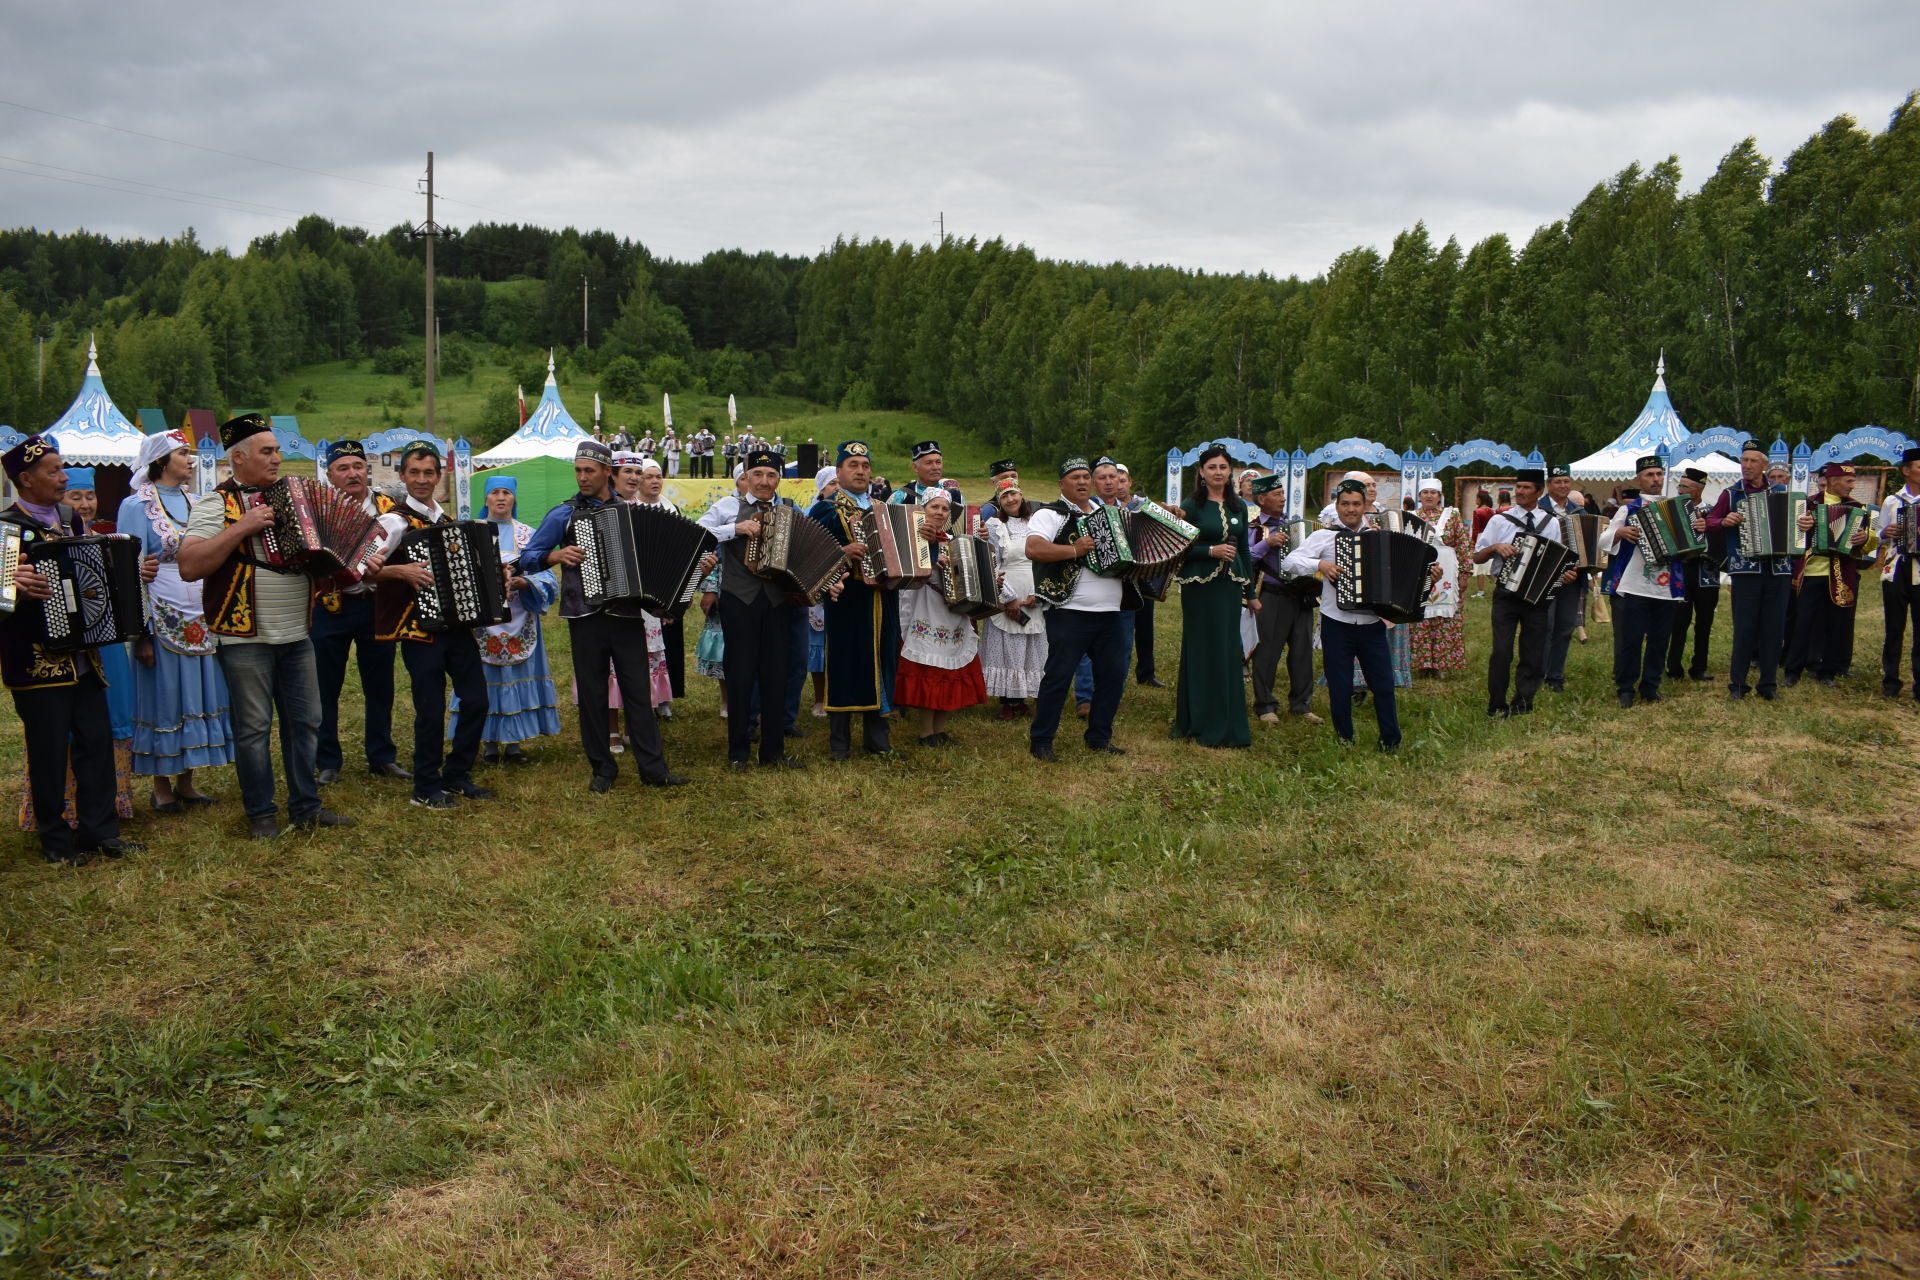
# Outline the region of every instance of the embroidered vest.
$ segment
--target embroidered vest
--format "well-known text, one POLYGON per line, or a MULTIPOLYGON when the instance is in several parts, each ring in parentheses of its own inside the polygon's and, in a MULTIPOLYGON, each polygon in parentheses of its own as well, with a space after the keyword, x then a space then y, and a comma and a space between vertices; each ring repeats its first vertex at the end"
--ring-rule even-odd
MULTIPOLYGON (((430 643, 435 637, 421 626, 418 620, 416 588, 399 581, 382 581, 376 584, 374 596, 374 617, 375 639, 381 641, 405 640, 430 643)), ((405 520, 408 530, 430 528, 435 522, 422 515, 408 502, 394 505, 393 510, 405 520)), ((441 522, 449 521, 450 517, 442 511, 441 522)))
MULTIPOLYGON (((251 637, 258 634, 254 585, 259 562, 243 549, 234 551, 203 583, 203 612, 208 629, 216 635, 251 637)), ((239 486, 230 479, 216 486, 215 491, 223 502, 225 525, 230 527, 244 515, 246 508, 239 486)))
MULTIPOLYGON (((69 653, 50 650, 30 639, 23 609, 11 615, 0 615, 0 678, 8 689, 32 689, 74 685, 84 671, 100 671, 94 649, 69 653)), ((81 535, 82 530, 71 508, 59 503, 57 509, 60 528, 42 526, 17 505, 0 512, 0 519, 21 528, 21 553, 23 564, 28 550, 42 539, 81 535)))

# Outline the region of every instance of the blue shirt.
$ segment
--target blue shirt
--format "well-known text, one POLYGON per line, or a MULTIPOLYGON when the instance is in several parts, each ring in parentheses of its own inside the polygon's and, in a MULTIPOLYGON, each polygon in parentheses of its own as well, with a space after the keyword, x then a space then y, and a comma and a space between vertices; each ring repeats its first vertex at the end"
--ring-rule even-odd
MULTIPOLYGON (((520 556, 517 564, 523 576, 547 568, 549 554, 564 543, 567 523, 581 497, 577 496, 552 508, 543 519, 520 556)), ((613 498, 586 499, 586 505, 595 507, 609 504, 613 498)))

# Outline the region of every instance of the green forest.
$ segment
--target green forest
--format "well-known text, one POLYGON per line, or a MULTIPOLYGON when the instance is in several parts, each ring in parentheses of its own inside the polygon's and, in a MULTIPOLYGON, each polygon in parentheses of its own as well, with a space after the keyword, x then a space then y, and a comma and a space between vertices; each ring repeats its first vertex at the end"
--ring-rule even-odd
MULTIPOLYGON (((1356 435, 1416 449, 1482 436, 1559 456, 1605 444, 1639 408, 1662 349, 1677 407, 1689 423, 1813 441, 1868 423, 1920 435, 1920 95, 1908 95, 1878 133, 1842 115, 1777 163, 1743 140, 1691 191, 1674 157, 1599 181, 1575 207, 1518 245, 1498 233, 1466 248, 1416 223, 1386 247, 1354 246, 1313 279, 1050 260, 999 239, 915 244, 845 238, 812 259, 725 249, 682 263, 611 232, 481 223, 450 233, 435 245, 441 380, 506 368, 479 408, 439 426, 486 444, 514 428, 514 381, 534 394, 555 347, 563 381, 583 377, 629 403, 659 391, 798 396, 849 410, 912 409, 941 416, 1023 456, 1115 448, 1139 457, 1220 434, 1288 448, 1356 435)), ((0 231, 0 422, 30 429, 54 420, 77 388, 90 333, 98 340, 110 390, 122 408, 312 410, 268 401, 273 386, 304 365, 345 360, 422 379, 424 243, 403 226, 378 235, 311 216, 236 253, 202 247, 191 230, 172 240, 115 240, 87 232, 0 231)))

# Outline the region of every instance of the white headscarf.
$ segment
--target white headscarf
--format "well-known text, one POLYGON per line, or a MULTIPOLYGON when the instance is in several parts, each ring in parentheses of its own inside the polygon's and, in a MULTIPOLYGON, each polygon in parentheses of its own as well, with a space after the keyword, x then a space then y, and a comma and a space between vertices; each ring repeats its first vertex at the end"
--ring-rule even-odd
POLYGON ((134 491, 139 494, 143 487, 150 489, 155 483, 146 477, 151 464, 179 449, 191 447, 184 433, 176 428, 144 437, 138 452, 133 468, 134 491))
POLYGON ((820 500, 822 493, 827 483, 837 481, 837 466, 823 466, 817 471, 815 479, 816 493, 816 502, 820 500))

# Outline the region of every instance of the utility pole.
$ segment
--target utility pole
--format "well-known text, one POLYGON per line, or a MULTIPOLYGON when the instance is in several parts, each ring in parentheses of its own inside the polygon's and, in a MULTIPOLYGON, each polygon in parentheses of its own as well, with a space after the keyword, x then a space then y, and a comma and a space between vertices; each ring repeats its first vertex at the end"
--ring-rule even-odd
POLYGON ((425 435, 435 435, 435 377, 437 362, 437 319, 434 300, 435 271, 434 256, 434 242, 442 230, 434 221, 433 210, 434 194, 433 153, 428 151, 425 180, 426 220, 413 234, 425 238, 425 334, 423 411, 425 435))
POLYGON ((937 222, 939 233, 939 243, 944 243, 946 236, 944 229, 944 211, 940 211, 938 215, 937 222))
POLYGON ((582 280, 582 345, 584 350, 588 345, 589 334, 588 327, 588 277, 583 273, 582 280))

